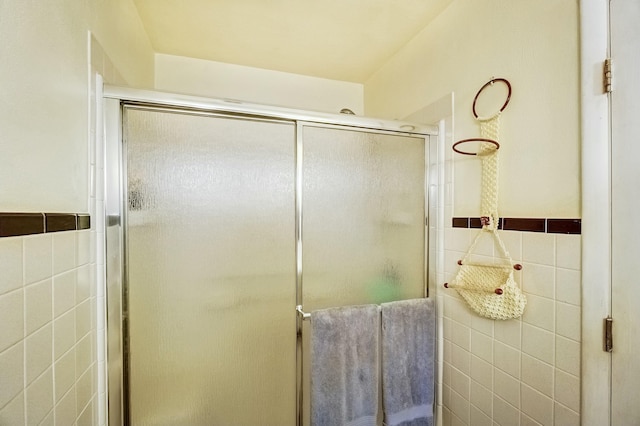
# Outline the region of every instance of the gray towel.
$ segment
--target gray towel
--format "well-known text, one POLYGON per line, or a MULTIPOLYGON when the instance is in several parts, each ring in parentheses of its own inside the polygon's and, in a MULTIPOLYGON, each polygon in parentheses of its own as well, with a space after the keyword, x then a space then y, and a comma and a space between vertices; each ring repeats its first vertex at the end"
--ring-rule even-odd
POLYGON ((382 304, 382 371, 383 407, 385 424, 389 426, 433 426, 435 339, 435 305, 432 299, 414 299, 382 304))
POLYGON ((311 312, 311 426, 375 426, 378 409, 379 365, 378 347, 379 343, 380 319, 379 308, 375 305, 334 308, 311 312))

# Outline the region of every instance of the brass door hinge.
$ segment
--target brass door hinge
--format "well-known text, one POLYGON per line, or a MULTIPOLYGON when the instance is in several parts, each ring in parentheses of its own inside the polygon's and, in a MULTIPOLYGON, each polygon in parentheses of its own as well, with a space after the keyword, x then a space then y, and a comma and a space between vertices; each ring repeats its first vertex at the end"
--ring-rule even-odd
POLYGON ((604 319, 604 341, 603 350, 607 352, 613 352, 613 336, 612 331, 613 321, 612 317, 608 316, 608 317, 604 319))
POLYGON ((607 58, 604 62, 603 77, 603 87, 604 93, 611 93, 613 88, 613 73, 612 75, 613 69, 612 62, 611 58, 607 58))

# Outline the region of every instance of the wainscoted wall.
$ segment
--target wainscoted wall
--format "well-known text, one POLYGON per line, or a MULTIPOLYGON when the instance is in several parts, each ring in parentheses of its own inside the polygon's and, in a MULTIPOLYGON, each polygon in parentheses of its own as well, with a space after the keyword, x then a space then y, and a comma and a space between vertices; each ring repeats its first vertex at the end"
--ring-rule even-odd
POLYGON ((94 75, 90 71, 89 63, 112 83, 152 88, 154 73, 153 51, 132 0, 103 0, 30 2, 0 1, 0 57, 0 119, 2 154, 0 158, 0 212, 29 212, 29 216, 2 216, 0 227, 0 425, 100 425, 105 423, 104 408, 97 400, 99 341, 96 337, 96 325, 99 276, 96 272, 96 258, 101 259, 95 231, 101 227, 94 219, 97 192, 95 150, 96 121, 94 75), (10 223, 8 232, 5 226, 16 219, 28 228, 41 226, 46 218, 39 212, 78 212, 91 219, 93 229, 65 230, 71 215, 50 215, 49 233, 42 228, 29 235, 18 232, 10 223), (122 73, 117 72, 102 50, 89 50, 90 32, 101 42, 122 73))
MULTIPOLYGON (((472 312, 454 290, 439 288, 443 310, 443 425, 562 425, 580 425, 580 297, 580 235, 503 231, 501 235, 513 259, 523 265, 523 269, 516 272, 516 280, 527 295, 528 303, 523 317, 517 320, 495 321, 482 318, 472 312)), ((447 227, 445 231, 445 280, 451 280, 458 268, 457 260, 462 258, 472 240, 479 230, 447 227)), ((489 258, 494 255, 493 240, 488 236, 477 252, 489 258)))
POLYGON ((106 425, 106 378, 104 270, 103 193, 102 137, 96 130, 102 125, 96 122, 96 74, 103 75, 111 84, 127 84, 95 38, 90 35, 89 140, 89 161, 92 185, 89 196, 89 214, 31 213, 0 213, 0 322, 2 329, 0 338, 0 425, 106 425))
MULTIPOLYGON (((431 198, 430 215, 438 220, 430 222, 430 231, 435 237, 430 248, 430 294, 435 294, 438 302, 438 388, 437 405, 439 426, 477 425, 481 426, 580 425, 581 329, 581 218, 501 218, 500 234, 513 260, 524 265, 521 271, 515 271, 515 278, 529 300, 522 319, 495 322, 476 315, 454 289, 445 289, 443 284, 452 280, 459 268, 457 261, 463 258, 473 240, 482 231, 479 217, 462 217, 455 215, 455 168, 459 157, 453 153, 453 119, 447 115, 453 102, 439 102, 438 116, 442 118, 437 153, 431 157, 438 160, 432 165, 432 180, 435 184, 431 198)), ((499 251, 488 234, 480 242, 474 252, 489 262, 499 251)), ((419 120, 434 121, 428 107, 414 115, 419 120)))
MULTIPOLYGON (((523 264, 522 270, 514 271, 516 280, 526 295, 528 303, 522 318, 504 321, 489 320, 474 314, 454 289, 445 289, 443 284, 452 280, 458 270, 458 260, 463 258, 473 240, 481 230, 480 218, 474 217, 454 217, 454 170, 458 157, 450 150, 453 140, 448 131, 446 140, 441 142, 445 147, 440 164, 444 170, 441 176, 443 235, 438 253, 440 259, 436 292, 439 304, 441 389, 438 404, 442 414, 439 424, 446 426, 462 425, 495 426, 556 425, 571 426, 580 424, 581 285, 581 220, 550 218, 502 218, 499 224, 501 237, 514 262, 523 264)), ((480 240, 474 252, 488 262, 500 253, 489 234, 480 240)))
POLYGON ((91 230, 80 230, 0 238, 0 323, 3 331, 0 335, 0 375, 3 379, 0 390, 0 425, 71 424, 94 425, 96 364, 95 359, 95 322, 96 296, 93 273, 95 265, 95 252, 92 248, 91 230))

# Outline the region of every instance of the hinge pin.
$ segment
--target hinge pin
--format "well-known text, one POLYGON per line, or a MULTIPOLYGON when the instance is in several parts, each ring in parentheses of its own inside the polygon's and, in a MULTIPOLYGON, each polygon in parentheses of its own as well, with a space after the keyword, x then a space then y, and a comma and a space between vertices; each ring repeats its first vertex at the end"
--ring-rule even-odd
POLYGON ((604 63, 603 83, 604 87, 604 92, 607 93, 611 93, 612 91, 612 62, 611 58, 607 58, 604 63))
POLYGON ((603 349, 607 352, 613 352, 613 336, 612 331, 613 321, 612 317, 608 316, 608 317, 604 319, 604 345, 603 349))

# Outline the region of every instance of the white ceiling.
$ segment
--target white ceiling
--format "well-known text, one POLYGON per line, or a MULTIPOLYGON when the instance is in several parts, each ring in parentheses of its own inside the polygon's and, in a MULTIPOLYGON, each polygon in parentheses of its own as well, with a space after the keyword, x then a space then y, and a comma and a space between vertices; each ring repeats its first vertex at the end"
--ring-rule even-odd
POLYGON ((156 52, 340 80, 363 83, 387 60, 422 29, 453 0, 133 0, 156 52))

